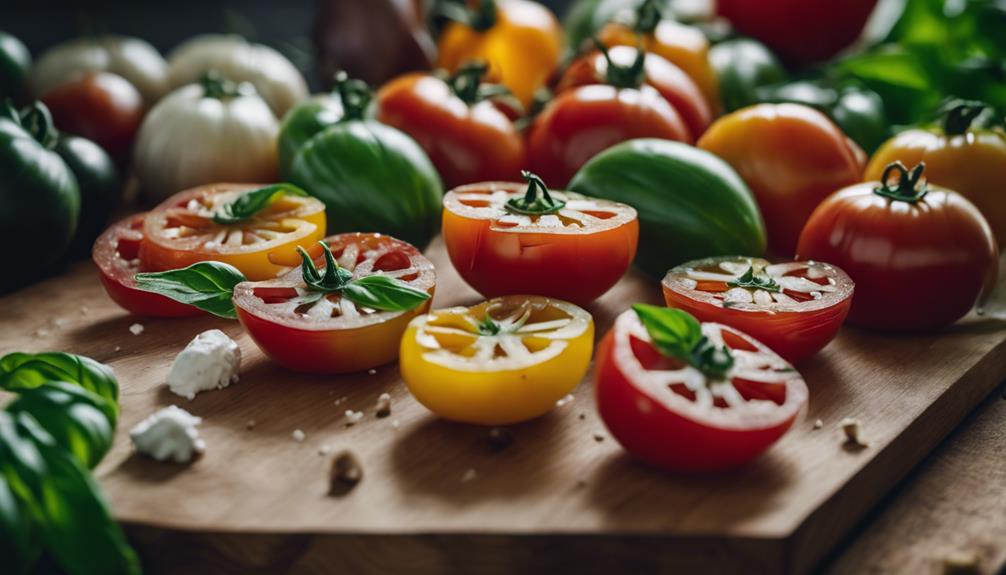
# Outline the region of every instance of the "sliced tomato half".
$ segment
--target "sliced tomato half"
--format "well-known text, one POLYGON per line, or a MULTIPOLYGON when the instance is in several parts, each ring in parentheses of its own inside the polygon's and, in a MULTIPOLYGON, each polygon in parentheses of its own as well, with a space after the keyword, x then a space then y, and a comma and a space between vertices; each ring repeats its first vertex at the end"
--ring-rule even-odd
POLYGON ((801 415, 808 402, 808 389, 799 373, 786 361, 757 340, 731 327, 713 323, 701 324, 702 333, 715 347, 728 346, 735 363, 722 381, 710 381, 700 370, 660 354, 634 311, 629 310, 620 315, 602 341, 597 356, 595 391, 600 415, 613 435, 629 453, 648 463, 665 469, 687 471, 715 471, 737 466, 756 458, 783 435, 801 415))
MULTIPOLYGON (((389 312, 362 307, 334 292, 318 298, 307 289, 300 269, 296 269, 279 278, 256 282, 244 282, 235 286, 233 298, 238 318, 248 333, 263 351, 276 362, 292 370, 313 373, 350 373, 366 370, 397 359, 401 337, 411 319, 427 311, 432 298, 413 310, 402 312, 389 312)), ((433 295, 435 288, 434 265, 412 245, 382 234, 348 233, 325 238, 340 266, 352 272, 354 279, 382 273, 433 295)), ((321 271, 325 269, 324 258, 318 258, 315 263, 321 271)))
POLYGON ((814 261, 788 262, 773 264, 764 259, 739 256, 730 256, 688 262, 669 271, 663 281, 663 291, 668 306, 685 310, 700 320, 727 324, 749 334, 789 361, 797 362, 818 352, 835 337, 849 312, 855 285, 846 273, 836 266, 814 261))
POLYGON ((177 302, 161 295, 136 289, 134 277, 136 273, 147 271, 142 265, 139 256, 140 245, 143 239, 143 224, 146 213, 139 213, 109 226, 95 241, 92 252, 92 258, 99 271, 102 284, 111 299, 127 311, 137 315, 153 317, 174 317, 198 315, 204 313, 195 307, 177 302))
POLYGON ((551 197, 566 204, 556 213, 541 215, 510 214, 505 208, 507 200, 525 195, 527 185, 518 183, 489 182, 458 187, 444 197, 443 236, 451 261, 463 279, 485 297, 520 294, 536 294, 587 305, 607 291, 623 276, 635 256, 638 239, 638 221, 635 209, 621 203, 582 196, 571 192, 551 191, 551 197))
POLYGON ((325 234, 325 207, 317 198, 282 195, 250 219, 236 224, 218 224, 213 219, 214 212, 220 207, 233 201, 244 192, 262 187, 266 184, 241 184, 222 183, 202 186, 178 193, 165 201, 149 213, 144 225, 144 239, 140 251, 140 259, 150 271, 160 271, 183 268, 200 261, 218 261, 236 266, 250 281, 275 278, 301 262, 295 246, 302 245, 316 253, 315 248, 325 234))

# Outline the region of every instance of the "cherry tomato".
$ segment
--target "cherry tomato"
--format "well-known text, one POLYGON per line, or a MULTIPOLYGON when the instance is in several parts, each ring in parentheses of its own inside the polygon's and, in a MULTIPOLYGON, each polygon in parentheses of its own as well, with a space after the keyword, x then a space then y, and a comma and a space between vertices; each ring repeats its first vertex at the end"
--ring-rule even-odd
POLYGON ((147 270, 142 266, 138 257, 141 242, 143 238, 143 223, 146 213, 140 213, 111 225, 94 243, 92 258, 99 271, 102 284, 111 299, 127 311, 137 315, 155 317, 173 317, 199 315, 202 311, 192 306, 180 303, 158 294, 140 290, 135 287, 134 275, 147 270))
POLYGON ((669 271, 662 284, 664 295, 668 306, 685 310, 700 320, 725 324, 751 335, 790 362, 797 362, 816 353, 835 337, 848 314, 855 285, 845 272, 832 265, 813 261, 791 262, 772 264, 763 259, 737 256, 704 259, 686 263, 669 271))
POLYGON ((439 416, 456 421, 488 425, 500 425, 520 422, 545 414, 580 383, 587 371, 593 348, 593 322, 590 314, 573 304, 536 296, 511 296, 491 300, 474 306, 437 310, 413 320, 401 340, 400 365, 402 377, 417 400, 439 416))
POLYGON ((281 196, 247 221, 228 225, 216 223, 212 218, 216 209, 233 201, 244 192, 262 187, 262 184, 221 183, 201 186, 181 192, 169 198, 150 212, 145 221, 139 257, 148 271, 160 271, 183 268, 200 261, 215 260, 235 266, 250 280, 270 279, 301 263, 296 249, 297 245, 314 246, 325 234, 325 205, 315 198, 287 195, 281 196))
POLYGON ((565 187, 580 168, 595 155, 621 142, 638 138, 656 138, 693 143, 692 136, 678 111, 654 88, 645 84, 637 88, 618 88, 608 85, 588 85, 565 91, 549 103, 533 122, 528 141, 528 158, 532 170, 558 187, 565 187))
POLYGON ((652 465, 669 470, 690 471, 713 471, 735 467, 753 459, 765 451, 792 426, 807 404, 808 390, 804 381, 791 365, 763 344, 734 328, 714 323, 701 324, 701 332, 714 346, 730 348, 734 362, 724 380, 712 380, 696 368, 660 353, 634 310, 628 310, 617 317, 613 326, 602 340, 597 353, 594 385, 599 412, 605 424, 622 446, 632 455, 652 465))
POLYGON ((974 205, 958 193, 921 182, 922 163, 910 172, 902 164, 891 164, 883 174, 881 182, 869 182, 848 187, 828 198, 813 213, 799 239, 798 258, 826 261, 843 268, 856 283, 856 293, 849 316, 849 323, 865 327, 887 330, 926 330, 948 325, 967 314, 981 295, 990 292, 995 283, 998 266, 998 250, 990 227, 974 205))
MULTIPOLYGON (((410 320, 428 310, 430 300, 410 311, 390 312, 363 308, 336 293, 329 294, 315 301, 303 303, 299 300, 306 292, 302 270, 296 269, 279 278, 258 282, 244 282, 235 286, 233 300, 238 318, 253 340, 271 359, 292 370, 311 373, 349 373, 363 371, 396 360, 400 340, 410 320)), ((395 278, 433 295, 435 288, 434 266, 414 246, 385 235, 365 233, 348 233, 325 238, 340 266, 353 272, 353 279, 379 274, 395 278)), ((324 258, 316 260, 319 269, 324 270, 324 258)))
POLYGON ((726 19, 742 34, 756 38, 770 47, 785 60, 797 64, 810 64, 827 60, 854 42, 860 36, 876 5, 878 0, 716 0, 717 13, 726 19))
POLYGON ((462 70, 446 81, 428 74, 414 73, 402 76, 385 85, 377 94, 376 116, 379 121, 397 128, 412 136, 426 152, 448 187, 483 181, 517 179, 525 160, 524 141, 511 120, 489 99, 482 99, 479 89, 491 86, 480 82, 486 69, 484 65, 476 65, 462 70))
POLYGON ((731 113, 717 120, 700 140, 698 146, 719 156, 732 165, 753 191, 767 226, 769 252, 785 257, 793 255, 800 232, 814 208, 829 195, 841 188, 860 181, 865 163, 865 155, 826 115, 812 108, 797 104, 759 104, 731 113))
MULTIPOLYGON (((693 137, 698 137, 707 129, 712 120, 712 113, 701 90, 694 80, 680 68, 657 54, 647 53, 644 61, 643 82, 654 88, 678 111, 693 137)), ((609 74, 608 59, 624 69, 630 69, 639 54, 638 49, 628 46, 615 46, 607 50, 607 57, 600 51, 591 52, 575 60, 567 69, 560 79, 555 92, 561 92, 577 86, 607 83, 609 74)))
POLYGON ((624 275, 635 255, 639 233, 636 211, 627 205, 612 201, 589 198, 570 192, 549 192, 554 201, 566 204, 554 213, 539 215, 516 213, 508 210, 507 202, 525 196, 525 186, 517 183, 491 182, 460 187, 448 193, 444 199, 443 234, 448 253, 454 266, 465 281, 486 297, 514 294, 531 293, 558 298, 586 305, 607 291, 624 275))
POLYGON ((118 161, 127 159, 144 114, 144 102, 141 94, 133 85, 122 77, 108 72, 88 73, 80 79, 62 85, 43 95, 41 100, 50 108, 55 124, 59 129, 94 141, 118 161))

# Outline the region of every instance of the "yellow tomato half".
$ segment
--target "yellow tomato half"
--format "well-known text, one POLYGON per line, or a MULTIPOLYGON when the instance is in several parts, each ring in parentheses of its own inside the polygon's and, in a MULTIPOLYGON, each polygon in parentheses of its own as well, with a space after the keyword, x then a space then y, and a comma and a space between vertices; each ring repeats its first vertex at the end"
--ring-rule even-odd
POLYGON ((594 325, 590 313, 570 303, 537 296, 509 296, 490 300, 471 307, 460 307, 438 310, 412 320, 402 339, 400 354, 401 374, 411 392, 419 402, 441 417, 461 422, 494 425, 517 423, 543 415, 555 407, 556 402, 577 386, 586 374, 593 350, 594 325))

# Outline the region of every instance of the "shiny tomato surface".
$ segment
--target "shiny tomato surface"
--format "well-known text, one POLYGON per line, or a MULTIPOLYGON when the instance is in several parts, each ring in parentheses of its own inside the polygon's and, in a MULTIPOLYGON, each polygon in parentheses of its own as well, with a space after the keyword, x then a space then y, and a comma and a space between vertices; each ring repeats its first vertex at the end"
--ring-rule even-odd
POLYGON ((652 86, 644 85, 637 89, 621 89, 606 85, 588 85, 565 91, 550 102, 532 124, 528 142, 528 158, 531 170, 556 187, 565 187, 577 171, 593 156, 620 142, 637 138, 658 138, 693 143, 693 137, 679 112, 652 86))
POLYGON ((379 121, 397 128, 412 136, 427 153, 445 183, 449 187, 483 181, 518 179, 525 160, 524 142, 510 118, 490 100, 467 103, 456 95, 444 80, 427 74, 413 73, 398 78, 385 85, 377 94, 376 115, 379 121))
MULTIPOLYGON (((234 287, 234 303, 238 318, 251 337, 266 355, 281 365, 295 371, 314 373, 350 373, 362 371, 394 361, 398 356, 400 340, 411 319, 428 311, 431 299, 409 312, 389 312, 364 308, 333 292, 315 301, 305 303, 298 299, 306 293, 302 270, 296 269, 281 277, 262 282, 243 282, 234 287)), ((388 275, 433 295, 435 288, 434 266, 412 245, 382 234, 348 233, 325 238, 340 266, 352 272, 354 279, 376 274, 388 275)), ((325 265, 323 257, 315 262, 323 273, 325 265)))
POLYGON ((136 289, 134 274, 150 270, 145 269, 138 258, 140 246, 143 236, 143 223, 146 213, 140 213, 113 224, 96 239, 92 253, 92 258, 100 273, 99 277, 110 298, 127 311, 136 315, 154 317, 173 317, 199 315, 202 311, 192 306, 180 303, 161 295, 136 289))
POLYGON ((852 301, 854 284, 845 272, 829 264, 811 261, 771 264, 764 259, 739 256, 729 256, 688 262, 669 271, 662 284, 666 305, 687 311, 701 321, 728 325, 752 336, 791 363, 795 363, 820 351, 836 336, 849 311, 852 301))
POLYGON ((589 198, 569 192, 551 192, 553 198, 566 202, 565 207, 555 214, 533 216, 509 213, 504 207, 508 199, 525 195, 525 185, 517 183, 492 182, 460 187, 448 193, 444 198, 443 237, 453 265, 466 282, 486 297, 519 294, 543 295, 586 305, 607 291, 624 275, 635 255, 638 239, 638 220, 634 209, 618 202, 589 198))
POLYGON ((725 381, 710 381, 699 370, 660 354, 633 309, 620 315, 602 341, 597 352, 594 384, 598 409, 605 424, 622 446, 632 455, 654 466, 674 471, 715 471, 735 467, 755 459, 786 433, 806 408, 809 390, 801 376, 783 359, 761 343, 731 327, 710 323, 702 324, 702 333, 715 345, 729 347, 736 361, 725 381))
POLYGON ((123 77, 111 73, 100 72, 87 74, 81 78, 62 85, 41 96, 42 100, 51 111, 55 125, 59 129, 94 141, 118 161, 127 159, 144 114, 144 103, 141 93, 123 77))

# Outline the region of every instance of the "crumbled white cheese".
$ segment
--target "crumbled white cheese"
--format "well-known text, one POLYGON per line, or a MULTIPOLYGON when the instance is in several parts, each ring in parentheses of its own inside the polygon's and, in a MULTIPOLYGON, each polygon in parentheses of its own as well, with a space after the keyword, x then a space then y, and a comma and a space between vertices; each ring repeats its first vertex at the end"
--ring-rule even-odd
POLYGON ((160 461, 170 460, 181 463, 191 460, 194 455, 204 453, 205 443, 199 437, 197 426, 202 422, 201 418, 194 416, 185 410, 173 405, 164 408, 149 416, 134 427, 130 433, 130 437, 137 451, 160 461))
POLYGON ((143 333, 145 328, 142 324, 134 323, 129 326, 129 330, 135 337, 143 333))
POLYGON ((824 424, 823 420, 821 419, 817 419, 813 424, 813 429, 816 430, 823 428, 824 424))
POLYGON ((292 433, 292 439, 297 442, 301 442, 305 440, 306 435, 303 431, 299 429, 295 429, 292 433))
POLYGON ((391 396, 387 393, 382 393, 378 398, 376 404, 376 416, 379 418, 388 417, 391 413, 391 396))
POLYGON ((364 415, 362 411, 345 410, 346 424, 347 426, 351 426, 357 423, 363 419, 364 415))
POLYGON ((851 445, 862 447, 868 446, 863 437, 862 426, 861 422, 857 419, 848 417, 839 422, 847 443, 851 445))
POLYGON ((240 349, 236 343, 220 330, 212 329, 197 335, 176 357, 167 378, 167 383, 171 391, 190 400, 201 391, 223 388, 238 380, 238 374, 241 358, 240 349))
POLYGON ((574 396, 572 394, 568 394, 556 401, 556 407, 562 407, 567 404, 574 400, 574 396))

